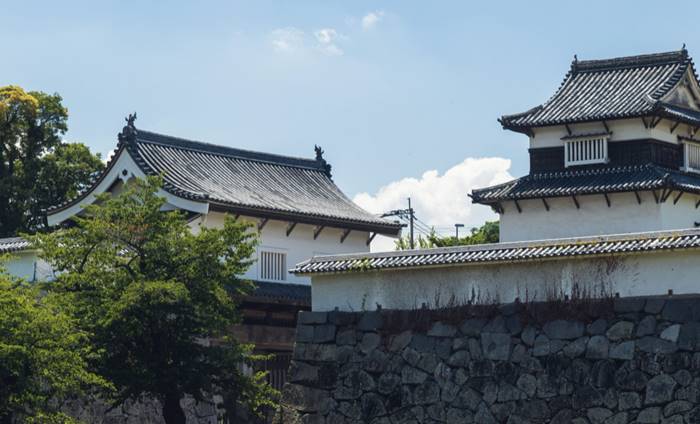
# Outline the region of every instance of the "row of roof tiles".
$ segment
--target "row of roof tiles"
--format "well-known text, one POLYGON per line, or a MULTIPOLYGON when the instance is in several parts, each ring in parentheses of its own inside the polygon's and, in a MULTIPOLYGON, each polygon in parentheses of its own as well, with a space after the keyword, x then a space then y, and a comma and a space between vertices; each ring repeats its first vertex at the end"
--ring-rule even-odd
MULTIPOLYGON (((574 60, 569 71, 555 94, 546 102, 525 112, 501 117, 500 121, 505 128, 524 132, 533 127, 570 123, 627 118, 653 114, 666 106, 660 100, 673 89, 688 71, 695 73, 692 61, 684 48, 679 51, 601 60, 582 61, 574 60)), ((675 110, 682 109, 680 119, 697 124, 700 118, 690 110, 682 107, 672 106, 675 110)))
POLYGON ((296 274, 315 274, 349 272, 361 272, 378 270, 453 265, 484 264, 531 261, 567 257, 579 257, 679 249, 691 249, 700 248, 700 230, 696 229, 590 237, 481 245, 417 250, 347 255, 318 256, 298 264, 290 271, 296 274))
POLYGON ((603 193, 630 192, 634 191, 670 189, 693 193, 700 193, 700 176, 669 169, 652 164, 593 168, 531 174, 502 184, 475 190, 469 195, 475 203, 491 204, 503 201, 538 198, 557 197, 603 193))
POLYGON ((0 238, 0 254, 11 253, 20 251, 28 249, 30 246, 30 242, 20 237, 11 237, 9 238, 0 238))

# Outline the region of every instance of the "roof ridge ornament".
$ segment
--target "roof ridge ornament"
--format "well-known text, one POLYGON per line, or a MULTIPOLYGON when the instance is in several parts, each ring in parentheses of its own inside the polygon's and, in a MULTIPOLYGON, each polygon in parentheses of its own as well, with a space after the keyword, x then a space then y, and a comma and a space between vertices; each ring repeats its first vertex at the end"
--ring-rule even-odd
POLYGON ((137 118, 137 114, 135 111, 133 114, 129 114, 125 119, 127 123, 122 130, 118 135, 118 139, 120 143, 131 141, 135 140, 137 134, 137 130, 134 123, 137 118))
POLYGON ((327 163, 327 162, 323 157, 324 151, 320 146, 316 145, 314 145, 315 156, 315 160, 320 164, 324 171, 326 175, 330 178, 332 177, 331 172, 331 165, 327 163))

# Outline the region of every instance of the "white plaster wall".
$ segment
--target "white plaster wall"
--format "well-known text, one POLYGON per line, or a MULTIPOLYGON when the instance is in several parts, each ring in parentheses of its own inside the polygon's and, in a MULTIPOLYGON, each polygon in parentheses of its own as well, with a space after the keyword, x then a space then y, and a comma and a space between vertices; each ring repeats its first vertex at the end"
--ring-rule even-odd
POLYGON ((581 209, 577 209, 571 197, 555 198, 546 199, 551 210, 547 211, 541 199, 534 199, 519 201, 523 213, 518 212, 514 202, 503 203, 504 211, 500 216, 500 242, 546 239, 608 234, 616 234, 670 229, 689 228, 693 227, 693 221, 688 218, 698 212, 694 207, 693 201, 697 196, 685 194, 677 204, 673 205, 673 194, 665 204, 656 204, 652 192, 639 192, 642 203, 638 203, 633 193, 624 193, 608 194, 612 207, 608 207, 603 194, 576 197, 581 209))
POLYGON ((387 309, 410 309, 419 307, 424 303, 431 307, 445 305, 452 297, 459 304, 472 298, 473 292, 481 302, 497 301, 504 303, 511 302, 518 298, 522 300, 545 300, 555 293, 569 294, 573 285, 584 288, 595 294, 603 290, 610 294, 618 293, 622 296, 641 296, 666 294, 670 288, 676 294, 699 293, 700 289, 697 278, 700 273, 700 250, 671 252, 651 252, 637 255, 584 259, 565 259, 504 264, 476 265, 462 265, 428 268, 346 273, 327 275, 315 275, 312 279, 312 309, 319 311, 338 309, 348 311, 373 310, 378 304, 387 309))
MULTIPOLYGON (((607 121, 608 127, 612 133, 609 142, 650 138, 676 144, 678 143, 677 135, 690 135, 690 127, 684 124, 679 125, 672 134, 669 129, 673 123, 667 120, 663 120, 654 128, 645 128, 643 122, 640 118, 634 119, 627 119, 607 121)), ((529 138, 530 148, 555 147, 563 146, 563 142, 561 138, 569 135, 565 126, 554 126, 542 127, 533 129, 534 136, 529 138)), ((605 131, 605 128, 602 122, 593 122, 589 123, 571 124, 569 126, 573 134, 581 134, 605 131)))
MULTIPOLYGON (((270 220, 264 227, 260 235, 260 243, 257 251, 267 249, 274 251, 284 251, 287 255, 287 267, 291 268, 296 264, 317 255, 365 252, 369 252, 369 247, 366 243, 368 236, 368 232, 352 231, 342 244, 340 240, 343 230, 329 227, 324 228, 315 241, 313 235, 314 225, 298 224, 288 238, 286 235, 287 223, 280 221, 270 220)), ((214 228, 221 228, 223 225, 225 213, 211 212, 204 219, 204 225, 214 228)), ((300 284, 310 284, 310 278, 305 276, 298 276, 288 273, 286 282, 300 284)), ((243 277, 253 279, 260 279, 259 270, 256 262, 243 277)), ((243 219, 247 219, 257 224, 258 220, 248 217, 239 217, 243 219)))
POLYGON ((7 261, 2 264, 6 269, 9 274, 30 281, 45 281, 53 278, 53 273, 49 264, 39 258, 36 251, 24 251, 14 253, 8 256, 7 261))

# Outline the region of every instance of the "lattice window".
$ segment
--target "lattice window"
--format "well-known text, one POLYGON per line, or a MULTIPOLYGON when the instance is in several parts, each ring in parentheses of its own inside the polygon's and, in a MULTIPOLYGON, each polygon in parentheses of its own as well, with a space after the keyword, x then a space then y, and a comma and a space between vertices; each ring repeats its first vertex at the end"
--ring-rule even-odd
POLYGON ((282 252, 266 251, 260 251, 258 267, 259 269, 260 279, 270 281, 285 281, 287 274, 287 254, 282 252))
POLYGON ((686 171, 700 173, 700 144, 686 141, 684 143, 684 167, 686 171))
POLYGON ((565 153, 565 167, 571 166, 604 163, 608 162, 608 136, 600 136, 598 137, 584 138, 564 141, 565 153))

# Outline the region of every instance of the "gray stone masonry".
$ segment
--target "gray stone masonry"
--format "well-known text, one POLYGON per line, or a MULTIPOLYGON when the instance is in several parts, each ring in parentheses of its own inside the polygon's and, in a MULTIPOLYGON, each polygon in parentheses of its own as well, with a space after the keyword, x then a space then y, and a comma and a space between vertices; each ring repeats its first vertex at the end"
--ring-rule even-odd
POLYGON ((283 392, 286 415, 284 422, 327 424, 373 423, 380 424, 466 423, 485 424, 551 423, 556 424, 612 424, 643 423, 676 424, 700 423, 700 296, 661 297, 616 299, 598 311, 534 319, 522 305, 502 305, 479 317, 463 312, 464 316, 428 320, 420 325, 404 323, 394 330, 396 320, 387 315, 398 311, 380 311, 349 313, 300 312, 295 350, 288 383, 283 392))

